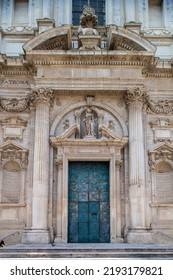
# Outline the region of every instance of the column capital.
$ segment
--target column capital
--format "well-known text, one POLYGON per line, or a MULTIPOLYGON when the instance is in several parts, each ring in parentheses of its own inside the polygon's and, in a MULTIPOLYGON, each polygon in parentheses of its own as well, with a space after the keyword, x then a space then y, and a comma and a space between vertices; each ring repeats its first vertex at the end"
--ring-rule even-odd
POLYGON ((52 105, 54 96, 53 94, 53 90, 49 88, 42 88, 36 87, 32 89, 32 94, 31 98, 32 104, 37 106, 38 104, 43 103, 50 105, 52 105))
POLYGON ((129 88, 128 87, 127 92, 125 96, 125 101, 127 105, 138 104, 144 105, 148 100, 148 96, 147 94, 148 90, 146 88, 142 87, 136 87, 134 88, 129 88))

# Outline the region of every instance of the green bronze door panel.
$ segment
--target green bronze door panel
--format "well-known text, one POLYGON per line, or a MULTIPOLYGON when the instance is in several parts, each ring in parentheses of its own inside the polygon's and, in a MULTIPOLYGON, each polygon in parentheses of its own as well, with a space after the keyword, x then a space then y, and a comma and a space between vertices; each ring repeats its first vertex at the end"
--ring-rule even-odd
POLYGON ((68 242, 73 243, 103 243, 110 242, 110 218, 109 195, 109 162, 69 162, 69 179, 68 212, 68 242))

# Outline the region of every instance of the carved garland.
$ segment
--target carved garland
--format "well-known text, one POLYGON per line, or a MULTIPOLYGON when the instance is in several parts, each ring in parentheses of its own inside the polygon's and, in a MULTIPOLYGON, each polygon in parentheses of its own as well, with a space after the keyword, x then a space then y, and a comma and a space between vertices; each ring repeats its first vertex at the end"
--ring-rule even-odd
POLYGON ((147 103, 147 113, 152 114, 172 114, 173 112, 173 101, 167 100, 161 100, 157 102, 153 101, 154 100, 149 100, 147 103))

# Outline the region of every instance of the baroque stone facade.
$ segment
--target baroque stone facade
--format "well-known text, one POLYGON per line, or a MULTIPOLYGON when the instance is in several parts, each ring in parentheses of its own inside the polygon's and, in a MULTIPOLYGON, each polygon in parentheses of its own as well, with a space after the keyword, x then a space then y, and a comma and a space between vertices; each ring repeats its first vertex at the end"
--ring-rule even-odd
POLYGON ((61 243, 76 242, 147 243, 173 243, 173 89, 173 64, 172 60, 173 48, 172 36, 173 28, 173 2, 168 0, 158 1, 106 1, 106 26, 98 26, 95 10, 90 7, 85 7, 78 26, 71 26, 72 9, 70 0, 59 1, 59 6, 53 1, 20 1, 28 5, 28 23, 14 22, 11 11, 20 14, 20 9, 16 12, 18 1, 1 1, 0 32, 0 169, 0 238, 19 232, 18 238, 13 240, 14 243, 61 243), (159 21, 161 12, 165 23, 159 21), (74 162, 78 164, 76 175, 74 162), (63 19, 61 11, 66 11, 63 19), (56 10, 51 10, 51 4, 56 10))

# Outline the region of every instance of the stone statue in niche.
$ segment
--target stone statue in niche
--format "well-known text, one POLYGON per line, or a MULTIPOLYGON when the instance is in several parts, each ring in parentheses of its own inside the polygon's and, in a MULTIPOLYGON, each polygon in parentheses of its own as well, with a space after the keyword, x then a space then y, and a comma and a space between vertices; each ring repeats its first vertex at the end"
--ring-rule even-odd
POLYGON ((85 137, 88 138, 95 138, 96 136, 96 131, 95 133, 96 127, 97 118, 95 118, 94 114, 91 109, 88 108, 85 113, 85 116, 83 120, 82 120, 85 125, 85 137))

